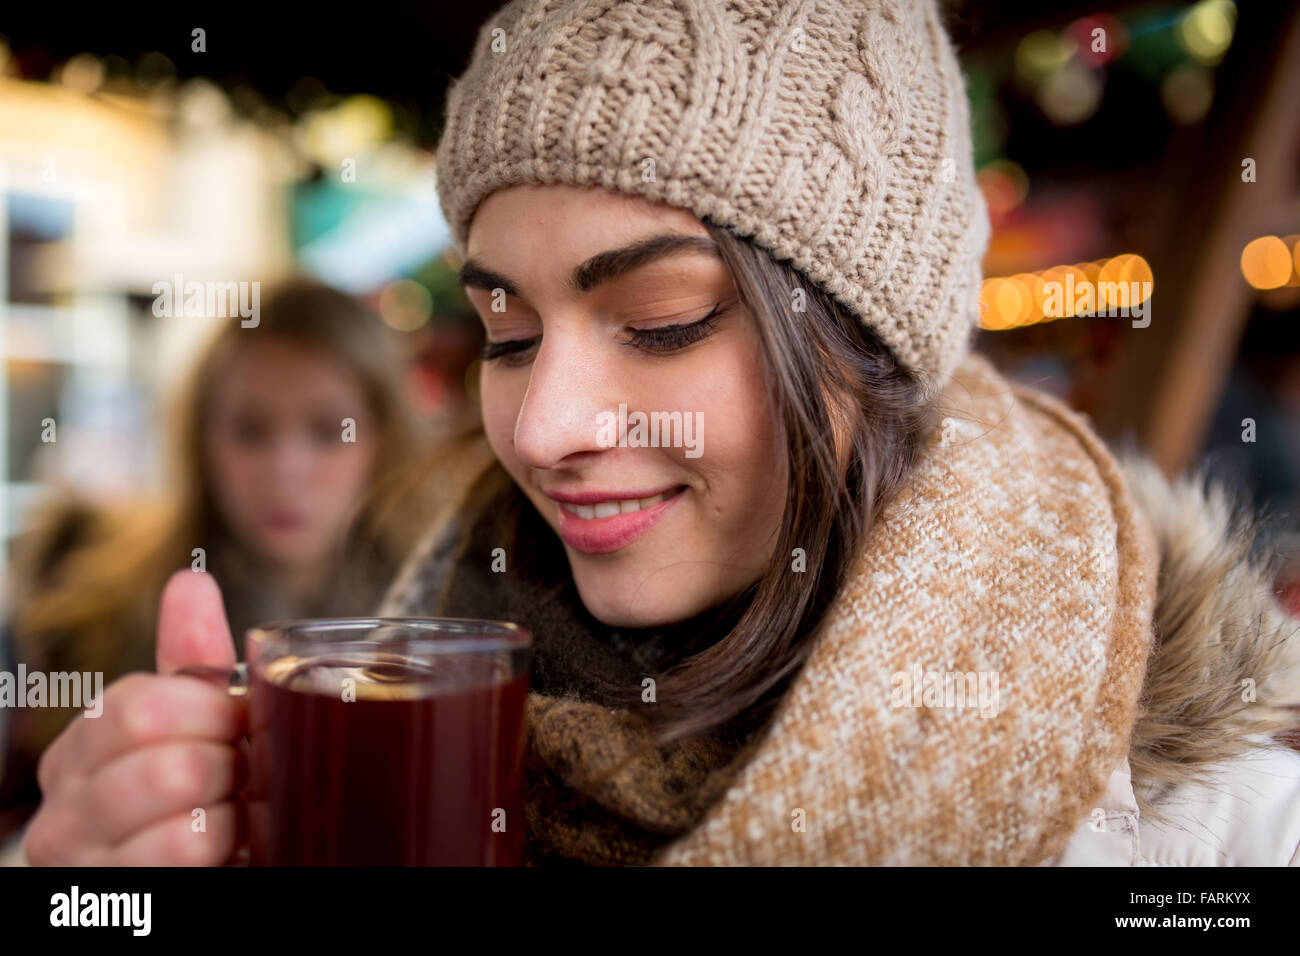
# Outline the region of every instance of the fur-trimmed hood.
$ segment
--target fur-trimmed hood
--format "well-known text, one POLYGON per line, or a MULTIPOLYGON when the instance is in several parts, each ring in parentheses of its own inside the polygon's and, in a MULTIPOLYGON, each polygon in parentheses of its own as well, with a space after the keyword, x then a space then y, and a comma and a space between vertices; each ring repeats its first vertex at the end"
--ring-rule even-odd
POLYGON ((1300 720, 1300 623, 1285 613, 1274 592, 1276 560, 1252 554, 1259 530, 1247 507, 1202 470, 1169 482, 1150 459, 1129 451, 1119 458, 1133 495, 1155 534, 1161 557, 1154 622, 1155 644, 1147 666, 1138 716, 1130 738, 1129 755, 1134 790, 1144 816, 1159 820, 1158 794, 1171 787, 1203 779, 1208 769, 1251 751, 1258 736, 1279 736, 1295 729, 1300 720))

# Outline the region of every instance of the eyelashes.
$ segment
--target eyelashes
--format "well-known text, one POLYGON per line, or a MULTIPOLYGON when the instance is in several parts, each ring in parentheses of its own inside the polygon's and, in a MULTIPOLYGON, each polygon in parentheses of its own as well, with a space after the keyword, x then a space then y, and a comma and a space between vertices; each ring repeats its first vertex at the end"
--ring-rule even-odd
POLYGON ((690 323, 670 325, 651 329, 643 329, 629 330, 631 335, 628 344, 638 348, 656 352, 670 352, 679 350, 706 338, 715 331, 720 304, 715 304, 712 310, 702 318, 690 323))
POLYGON ((480 357, 485 361, 489 361, 506 358, 507 359, 529 350, 539 341, 540 337, 533 337, 526 339, 509 340, 498 342, 488 342, 484 345, 480 357))
MULTIPOLYGON (((649 329, 629 329, 630 337, 624 344, 652 354, 668 354, 679 351, 708 337, 715 332, 721 303, 717 303, 709 313, 698 320, 649 329)), ((504 358, 507 364, 519 364, 527 353, 540 341, 541 335, 528 338, 486 343, 480 356, 485 362, 504 358)))

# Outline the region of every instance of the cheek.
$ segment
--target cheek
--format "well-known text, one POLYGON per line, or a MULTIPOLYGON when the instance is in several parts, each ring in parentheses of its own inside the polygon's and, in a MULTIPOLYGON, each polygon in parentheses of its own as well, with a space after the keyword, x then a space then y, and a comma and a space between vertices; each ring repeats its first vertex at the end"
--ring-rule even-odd
POLYGON ((711 484, 728 485, 728 497, 738 501, 758 494, 771 483, 783 460, 779 453, 779 431, 771 405, 770 390, 762 371, 755 343, 747 340, 733 348, 719 350, 710 356, 707 368, 692 369, 693 374, 674 381, 674 395, 662 395, 673 402, 664 406, 700 412, 697 419, 702 429, 701 456, 691 466, 711 476, 711 484))
POLYGON ((255 455, 230 443, 216 441, 209 449, 208 459, 214 490, 218 498, 234 509, 252 499, 256 493, 257 485, 256 475, 258 468, 255 455))
POLYGON ((788 484, 788 468, 783 432, 772 406, 770 390, 754 347, 730 351, 713 365, 706 390, 696 386, 694 399, 702 412, 703 452, 696 466, 707 483, 704 518, 719 546, 731 550, 738 546, 759 549, 778 528, 785 507, 788 484))
POLYGON ((332 492, 331 496, 341 504, 349 503, 361 495, 369 484, 372 472, 377 462, 377 449, 372 445, 357 445, 341 450, 335 450, 323 455, 318 467, 322 484, 332 492))

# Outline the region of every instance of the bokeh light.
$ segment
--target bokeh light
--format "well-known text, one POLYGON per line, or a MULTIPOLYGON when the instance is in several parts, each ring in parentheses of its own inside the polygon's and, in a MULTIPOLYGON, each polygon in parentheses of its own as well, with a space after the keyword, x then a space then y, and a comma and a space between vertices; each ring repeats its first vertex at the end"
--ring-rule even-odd
POLYGON ((1071 61, 1050 76, 1039 89, 1037 100, 1045 115, 1056 124, 1064 126, 1076 125, 1089 119, 1096 111, 1101 101, 1102 83, 1098 73, 1083 66, 1077 62, 1071 61))
POLYGON ((385 323, 398 331, 407 332, 415 331, 428 323, 432 312, 432 298, 428 290, 421 284, 409 279, 400 279, 392 282, 383 288, 378 299, 378 313, 385 323))
POLYGON ((1074 52, 1075 46, 1072 40, 1065 39, 1056 33, 1048 30, 1036 30, 1026 35, 1017 46, 1014 59, 1016 74, 1027 84, 1034 86, 1065 66, 1074 52))
POLYGON ((1160 87, 1161 100, 1169 116, 1183 125, 1191 125, 1204 119, 1212 104, 1214 88, 1211 73, 1204 67, 1194 63, 1184 63, 1171 70, 1162 81, 1160 87))
POLYGON ((1251 241, 1244 248, 1241 257, 1241 268, 1243 276, 1252 287, 1263 290, 1277 288, 1287 283, 1293 271, 1292 253, 1278 236, 1264 236, 1251 241))
POLYGON ((105 78, 104 64, 99 58, 91 54, 79 54, 70 58, 63 66, 60 77, 62 84, 83 93, 89 94, 100 88, 105 78))
POLYGON ((1021 204, 1025 200, 1028 190, 1028 177, 1021 165, 1010 159, 1000 159, 986 165, 977 173, 977 181, 992 216, 1003 216, 1021 204))
POLYGON ((1203 0, 1189 9, 1179 21, 1176 32, 1180 45, 1201 64, 1210 65, 1218 64, 1231 44, 1236 22, 1236 6, 1229 0, 1203 0))
POLYGON ((1094 262, 1055 265, 1035 273, 1022 273, 1007 277, 991 277, 984 280, 981 289, 981 328, 997 331, 1079 316, 1076 306, 1093 302, 1086 314, 1132 309, 1146 301, 1154 293, 1154 279, 1151 267, 1145 258, 1136 254, 1127 253, 1094 262))

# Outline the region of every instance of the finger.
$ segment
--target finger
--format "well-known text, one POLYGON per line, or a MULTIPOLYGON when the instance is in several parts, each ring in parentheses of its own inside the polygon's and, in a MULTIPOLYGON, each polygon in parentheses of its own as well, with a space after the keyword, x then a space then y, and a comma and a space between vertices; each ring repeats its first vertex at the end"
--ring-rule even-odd
POLYGON ((201 825, 189 812, 173 816, 133 835, 111 851, 112 866, 219 866, 232 857, 238 845, 239 829, 235 805, 231 802, 225 802, 209 808, 201 825))
POLYGON ((244 733, 247 713, 242 701, 199 680, 182 676, 165 676, 142 674, 130 674, 106 688, 102 716, 96 718, 81 716, 49 750, 37 771, 43 794, 55 791, 73 771, 90 778, 110 761, 132 749, 181 738, 231 743, 244 733))
POLYGON ((186 666, 232 666, 237 659, 219 588, 214 578, 208 573, 182 569, 171 576, 164 587, 160 601, 156 654, 156 664, 159 674, 167 674, 186 666))
MULTIPOLYGON (((106 708, 111 707, 115 709, 127 698, 146 691, 155 677, 141 672, 135 672, 124 676, 110 684, 103 694, 103 705, 98 718, 90 718, 84 714, 74 717, 55 740, 42 753, 37 765, 37 782, 42 793, 47 799, 65 784, 65 779, 74 767, 78 767, 87 745, 85 736, 104 732, 112 725, 101 722, 106 708)), ((96 768, 80 767, 82 777, 86 776, 96 768)))
POLYGON ((97 842, 115 845, 158 821, 185 813, 200 819, 194 812, 232 799, 241 782, 241 756, 235 748, 224 744, 188 741, 177 741, 133 750, 106 765, 89 783, 84 793, 84 808, 93 817, 97 842))
POLYGON ((64 776, 69 760, 68 754, 73 747, 72 738, 76 736, 78 720, 75 718, 42 753, 37 763, 37 784, 43 798, 48 799, 53 795, 60 781, 64 776))
POLYGON ((76 793, 44 800, 27 826, 23 839, 24 856, 32 866, 64 866, 103 865, 107 853, 107 846, 94 843, 93 837, 86 832, 84 816, 76 793))

